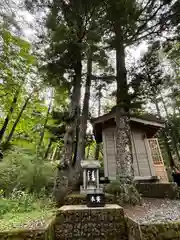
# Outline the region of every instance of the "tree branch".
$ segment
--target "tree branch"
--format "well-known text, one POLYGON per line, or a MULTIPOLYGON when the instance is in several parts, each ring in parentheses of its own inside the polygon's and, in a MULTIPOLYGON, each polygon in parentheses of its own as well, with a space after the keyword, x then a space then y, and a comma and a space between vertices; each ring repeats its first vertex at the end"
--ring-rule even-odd
POLYGON ((165 4, 161 4, 151 16, 147 19, 146 20, 141 26, 139 26, 137 30, 133 36, 132 35, 131 42, 137 35, 141 34, 141 31, 145 29, 147 25, 147 23, 153 19, 159 11, 164 5, 165 4))

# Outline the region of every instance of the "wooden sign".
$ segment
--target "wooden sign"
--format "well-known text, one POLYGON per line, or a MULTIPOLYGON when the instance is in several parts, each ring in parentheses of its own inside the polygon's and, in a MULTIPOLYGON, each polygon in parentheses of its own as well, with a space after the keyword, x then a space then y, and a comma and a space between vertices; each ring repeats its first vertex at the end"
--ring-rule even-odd
POLYGON ((104 207, 105 205, 105 196, 102 192, 102 194, 93 193, 95 194, 87 194, 86 200, 88 208, 89 207, 104 207))

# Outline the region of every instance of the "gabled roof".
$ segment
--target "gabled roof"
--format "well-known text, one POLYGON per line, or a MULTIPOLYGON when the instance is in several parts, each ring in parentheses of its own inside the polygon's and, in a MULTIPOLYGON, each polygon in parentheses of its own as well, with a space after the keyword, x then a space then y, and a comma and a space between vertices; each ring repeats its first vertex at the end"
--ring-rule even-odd
MULTIPOLYGON (((164 128, 165 126, 165 121, 162 119, 157 118, 155 115, 149 114, 130 114, 130 119, 131 123, 135 123, 143 126, 147 126, 145 127, 148 128, 152 129, 152 134, 155 134, 160 128, 164 128)), ((99 117, 92 120, 92 123, 96 140, 97 142, 101 142, 102 140, 102 130, 104 126, 108 127, 108 123, 109 125, 110 123, 115 125, 115 116, 116 112, 114 107, 109 113, 99 117)))

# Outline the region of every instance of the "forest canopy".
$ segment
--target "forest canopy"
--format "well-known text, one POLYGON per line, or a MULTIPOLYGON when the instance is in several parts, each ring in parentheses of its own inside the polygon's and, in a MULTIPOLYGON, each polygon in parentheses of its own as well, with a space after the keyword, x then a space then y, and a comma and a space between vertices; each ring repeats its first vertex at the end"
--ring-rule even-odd
POLYGON ((150 113, 164 119, 166 127, 158 135, 164 158, 167 166, 178 168, 180 161, 180 84, 180 46, 179 42, 180 20, 180 4, 178 0, 148 0, 144 1, 138 0, 94 0, 90 1, 74 0, 63 1, 54 0, 50 1, 46 0, 32 1, 27 0, 16 3, 12 1, 0 3, 0 136, 1 161, 4 162, 12 152, 16 154, 33 155, 33 161, 56 162, 57 168, 56 184, 54 190, 57 197, 65 170, 68 177, 68 186, 79 176, 81 159, 93 158, 102 161, 103 157, 102 145, 95 142, 91 123, 94 118, 110 111, 116 105, 116 123, 117 127, 116 148, 117 175, 121 177, 121 183, 131 185, 133 177, 132 164, 132 152, 127 150, 127 145, 131 147, 129 125, 129 113, 143 114, 150 113))

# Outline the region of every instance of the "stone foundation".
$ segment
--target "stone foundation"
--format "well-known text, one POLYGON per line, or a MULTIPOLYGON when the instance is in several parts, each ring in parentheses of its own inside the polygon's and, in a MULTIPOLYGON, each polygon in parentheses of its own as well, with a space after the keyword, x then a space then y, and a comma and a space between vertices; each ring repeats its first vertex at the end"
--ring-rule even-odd
POLYGON ((128 239, 131 240, 179 240, 180 238, 180 222, 174 222, 151 224, 139 224, 131 219, 129 218, 127 218, 128 234, 128 239))
POLYGON ((165 198, 174 199, 178 197, 177 195, 178 191, 178 187, 177 187, 176 183, 140 183, 136 184, 137 191, 143 196, 141 197, 156 198, 165 198))
POLYGON ((127 240, 127 234, 123 208, 117 205, 107 205, 102 208, 89 208, 84 205, 67 205, 60 208, 56 217, 55 228, 55 239, 58 240, 76 239, 81 240, 95 239, 99 240, 103 239, 104 240, 114 240, 116 239, 127 240))

